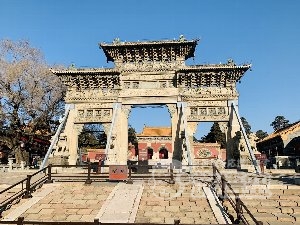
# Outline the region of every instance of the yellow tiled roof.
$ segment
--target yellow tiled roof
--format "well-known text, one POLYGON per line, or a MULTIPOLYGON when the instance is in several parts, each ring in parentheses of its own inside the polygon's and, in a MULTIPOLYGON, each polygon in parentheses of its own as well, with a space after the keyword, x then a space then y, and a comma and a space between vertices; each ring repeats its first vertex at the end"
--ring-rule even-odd
POLYGON ((135 135, 138 136, 145 136, 143 137, 148 136, 152 137, 167 136, 172 136, 172 134, 171 127, 146 127, 146 125, 143 129, 143 131, 139 134, 135 135))
POLYGON ((300 130, 300 121, 296 122, 285 128, 280 129, 272 133, 266 137, 262 140, 257 143, 262 142, 263 142, 274 138, 278 136, 281 136, 282 140, 287 140, 289 134, 292 133, 296 132, 296 131, 300 130))

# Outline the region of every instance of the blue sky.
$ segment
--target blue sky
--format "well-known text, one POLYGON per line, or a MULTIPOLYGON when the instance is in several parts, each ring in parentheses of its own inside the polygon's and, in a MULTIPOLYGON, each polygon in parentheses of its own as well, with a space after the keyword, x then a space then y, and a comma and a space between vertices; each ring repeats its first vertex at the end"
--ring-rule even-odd
MULTIPOLYGON (((117 0, 111 1, 86 0, 82 1, 62 0, 18 0, 0 0, 0 39, 7 38, 15 40, 26 39, 30 41, 31 45, 42 50, 49 64, 62 64, 67 66, 74 62, 77 67, 113 67, 107 63, 104 55, 98 47, 99 42, 110 42, 117 37, 124 41, 172 39, 178 38, 181 33, 188 39, 200 38, 194 59, 187 62, 191 64, 219 63, 231 58, 238 64, 253 63, 252 71, 247 72, 238 86, 238 90, 240 94, 239 107, 241 116, 245 117, 252 127, 252 131, 263 130, 269 133, 273 130, 270 124, 277 115, 282 115, 292 122, 300 120, 299 88, 300 80, 300 12, 300 0, 196 0, 174 1, 153 0, 149 1, 133 0, 122 1, 117 0)), ((130 124, 139 132, 143 124, 150 125, 170 125, 167 110, 133 109, 130 119, 130 124)))

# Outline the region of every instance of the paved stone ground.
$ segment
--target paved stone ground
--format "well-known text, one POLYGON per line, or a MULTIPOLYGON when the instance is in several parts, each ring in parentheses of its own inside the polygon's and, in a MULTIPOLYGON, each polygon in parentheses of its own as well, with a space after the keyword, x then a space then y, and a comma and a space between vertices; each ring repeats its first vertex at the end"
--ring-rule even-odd
MULTIPOLYGON (((238 173, 237 175, 231 174, 227 174, 227 179, 236 193, 239 193, 241 199, 254 216, 265 224, 275 225, 279 224, 283 224, 287 225, 292 224, 300 224, 300 186, 292 184, 291 175, 276 175, 266 174, 261 176, 245 174, 246 173, 238 173)), ((234 215, 234 212, 228 201, 224 204, 229 207, 229 212, 234 215)), ((233 195, 230 196, 234 199, 233 195)))
MULTIPOLYGON (((132 222, 139 223, 174 223, 174 219, 180 219, 180 223, 185 224, 218 224, 215 216, 201 188, 207 185, 211 178, 184 178, 180 176, 174 178, 176 182, 174 185, 168 183, 168 179, 162 180, 154 180, 150 175, 149 179, 134 181, 136 187, 143 187, 136 211, 135 217, 132 222)), ((3 213, 4 219, 16 211, 17 208, 24 204, 33 205, 22 213, 19 209, 20 216, 24 216, 26 220, 55 221, 93 221, 108 203, 110 198, 118 183, 114 182, 94 182, 90 185, 85 185, 84 182, 57 182, 53 184, 44 184, 42 188, 33 193, 35 197, 31 199, 22 199, 19 204, 14 205, 8 210, 3 213), (41 194, 46 192, 51 189, 48 194, 41 194), (52 185, 56 185, 55 189, 52 185)), ((273 176, 269 175, 259 176, 252 174, 233 171, 224 171, 225 176, 232 185, 232 187, 240 196, 242 200, 257 219, 262 221, 266 224, 281 224, 285 225, 294 224, 300 224, 300 186, 291 184, 288 179, 284 179, 282 175, 273 176)), ((3 186, 13 183, 27 176, 24 174, 4 174, 0 172, 0 180, 3 186), (7 179, 8 175, 11 175, 11 179, 7 179)), ((122 183, 122 189, 135 189, 132 185, 122 183)), ((124 197, 122 201, 120 197, 120 205, 124 204, 126 197, 124 197)), ((228 211, 235 216, 230 205, 228 211)), ((139 192, 135 192, 135 197, 139 192)), ((228 205, 227 201, 224 205, 228 205)))

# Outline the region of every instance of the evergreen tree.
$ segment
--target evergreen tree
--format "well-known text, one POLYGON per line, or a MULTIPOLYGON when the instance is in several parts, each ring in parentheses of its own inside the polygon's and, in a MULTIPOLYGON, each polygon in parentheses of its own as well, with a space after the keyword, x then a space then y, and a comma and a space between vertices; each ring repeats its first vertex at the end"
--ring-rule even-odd
POLYGON ((134 145, 136 150, 137 148, 138 150, 138 142, 136 136, 136 132, 134 128, 130 125, 129 124, 128 133, 128 143, 130 143, 134 145))
POLYGON ((245 131, 248 136, 251 132, 251 127, 247 120, 243 117, 241 117, 241 121, 245 130, 245 131))
POLYGON ((274 120, 274 121, 269 125, 273 127, 274 131, 276 131, 280 129, 284 128, 290 125, 289 122, 290 121, 284 118, 286 117, 282 116, 276 116, 274 120))
POLYGON ((268 133, 263 131, 264 130, 258 130, 256 133, 257 138, 260 140, 261 140, 268 136, 268 133))
POLYGON ((225 148, 226 142, 226 137, 224 133, 221 130, 218 123, 216 122, 215 121, 211 128, 209 133, 205 136, 201 138, 201 142, 202 141, 206 143, 213 143, 217 142, 217 143, 221 144, 221 148, 225 148))

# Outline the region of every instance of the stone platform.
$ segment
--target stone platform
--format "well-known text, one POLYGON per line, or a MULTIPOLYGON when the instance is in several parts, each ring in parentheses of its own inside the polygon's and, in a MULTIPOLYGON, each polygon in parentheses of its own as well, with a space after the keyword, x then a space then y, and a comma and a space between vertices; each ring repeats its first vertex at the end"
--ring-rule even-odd
MULTIPOLYGON (((82 182, 55 182, 51 184, 45 184, 33 194, 31 199, 23 199, 8 210, 3 212, 3 220, 14 220, 21 216, 30 221, 92 221, 97 217, 100 222, 151 223, 171 224, 178 218, 181 224, 220 224, 220 214, 213 205, 218 203, 211 202, 204 190, 208 188, 211 178, 205 177, 183 177, 178 173, 175 177, 175 184, 170 184, 167 179, 157 180, 150 176, 146 179, 134 180, 133 184, 127 184, 123 182, 97 182, 87 185, 82 182)), ((283 176, 264 175, 260 176, 243 172, 229 171, 224 171, 225 176, 235 190, 257 219, 262 221, 266 224, 300 224, 300 186, 289 183, 289 175, 283 176)), ((235 216, 229 205, 229 212, 235 216)), ((3 177, 3 172, 0 177, 3 177)))

